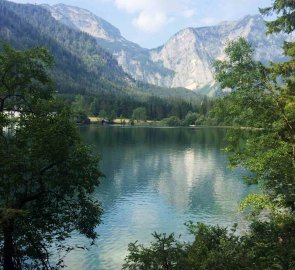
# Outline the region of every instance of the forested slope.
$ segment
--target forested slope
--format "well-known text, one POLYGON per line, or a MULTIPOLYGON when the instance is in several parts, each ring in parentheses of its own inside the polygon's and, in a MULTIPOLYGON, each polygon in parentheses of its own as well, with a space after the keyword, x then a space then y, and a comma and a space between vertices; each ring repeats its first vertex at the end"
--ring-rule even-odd
POLYGON ((0 41, 5 41, 9 43, 14 47, 21 49, 37 46, 46 46, 54 56, 55 63, 54 76, 58 89, 62 93, 79 93, 104 91, 111 92, 123 91, 128 85, 129 78, 117 64, 111 55, 98 46, 95 40, 87 34, 73 30, 57 22, 50 14, 47 10, 35 5, 25 5, 17 4, 5 1, 0 1, 0 41))

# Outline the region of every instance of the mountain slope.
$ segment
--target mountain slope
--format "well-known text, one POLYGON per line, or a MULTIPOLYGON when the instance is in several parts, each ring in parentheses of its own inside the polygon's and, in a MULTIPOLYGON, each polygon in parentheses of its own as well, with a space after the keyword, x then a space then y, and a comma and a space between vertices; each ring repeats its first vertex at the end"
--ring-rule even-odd
POLYGON ((111 53, 117 60, 119 64, 127 73, 132 75, 136 79, 145 81, 156 85, 165 86, 169 86, 169 77, 174 76, 174 71, 164 67, 161 63, 154 62, 150 56, 150 51, 132 42, 127 40, 123 37, 118 29, 106 21, 87 10, 80 8, 63 4, 53 5, 54 6, 47 5, 43 5, 43 7, 49 10, 54 18, 64 24, 74 29, 78 29, 96 38, 98 44, 111 53), (167 83, 165 80, 167 78, 167 83))
POLYGON ((286 36, 281 34, 270 36, 265 36, 265 28, 263 18, 258 15, 254 16, 248 16, 241 20, 236 22, 226 22, 216 26, 197 28, 188 28, 181 31, 174 36, 160 49, 151 51, 151 59, 156 62, 162 62, 165 67, 175 71, 175 75, 172 79, 170 86, 176 87, 180 85, 193 90, 203 87, 214 82, 213 74, 211 65, 214 60, 218 59, 223 60, 225 57, 224 50, 229 41, 235 40, 240 37, 244 37, 252 44, 255 49, 255 59, 262 61, 270 61, 268 60, 278 61, 283 60, 282 50, 281 47, 286 36))
POLYGON ((47 10, 35 5, 29 5, 17 4, 5 1, 0 1, 0 41, 5 41, 20 49, 27 48, 34 46, 46 46, 54 56, 56 66, 53 72, 59 91, 65 93, 79 93, 103 91, 122 91, 125 86, 127 88, 130 78, 117 64, 116 60, 107 52, 98 45, 94 38, 82 32, 73 30, 55 20, 47 10))
POLYGON ((210 88, 214 83, 213 73, 211 65, 215 59, 224 59, 225 55, 224 50, 229 41, 234 40, 241 36, 250 41, 255 49, 255 53, 256 59, 263 61, 273 60, 274 61, 282 61, 283 59, 281 46, 286 38, 286 35, 280 34, 269 36, 265 35, 266 30, 263 19, 260 15, 248 16, 236 22, 224 22, 218 25, 214 26, 195 28, 188 28, 180 31, 172 37, 162 46, 156 49, 148 50, 141 47, 129 41, 122 37, 119 30, 102 19, 96 16, 90 12, 79 8, 64 5, 46 6, 46 7, 56 19, 69 26, 88 33, 96 38, 97 42, 111 53, 126 72, 130 74, 136 79, 145 81, 157 85, 169 87, 184 87, 193 90, 210 88))
MULTIPOLYGON (((55 67, 52 72, 54 80, 60 93, 73 94, 93 94, 100 93, 113 94, 117 96, 126 95, 137 98, 146 98, 151 95, 155 95, 161 97, 181 97, 188 100, 200 98, 199 96, 185 89, 169 89, 152 86, 152 85, 137 83, 127 74, 123 70, 112 55, 97 44, 97 40, 92 36, 74 27, 70 27, 56 20, 47 9, 41 6, 26 4, 18 4, 11 2, 0 0, 0 42, 9 42, 14 48, 23 49, 35 46, 46 46, 54 57, 55 63, 55 67)), ((101 36, 106 39, 113 40, 118 36, 119 31, 113 28, 106 22, 99 22, 109 31, 98 30, 96 24, 97 36, 101 36)))

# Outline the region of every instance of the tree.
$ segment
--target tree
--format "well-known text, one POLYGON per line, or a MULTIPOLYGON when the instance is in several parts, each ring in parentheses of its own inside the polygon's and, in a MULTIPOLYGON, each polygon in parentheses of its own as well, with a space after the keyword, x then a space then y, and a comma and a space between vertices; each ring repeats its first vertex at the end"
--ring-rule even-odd
POLYGON ((255 173, 251 179, 255 182, 259 182, 264 188, 266 192, 272 194, 274 200, 278 196, 283 196, 286 205, 295 209, 295 151, 295 118, 294 87, 290 88, 294 79, 294 72, 282 73, 282 69, 290 64, 290 62, 282 64, 273 64, 268 68, 253 60, 251 47, 244 39, 240 39, 236 42, 232 42, 226 50, 229 60, 223 62, 219 61, 215 62, 216 77, 221 82, 221 86, 231 88, 233 92, 227 97, 226 101, 230 106, 223 107, 235 120, 235 124, 239 126, 245 126, 259 128, 260 130, 252 130, 247 133, 245 146, 237 148, 236 146, 240 145, 240 138, 246 134, 238 129, 231 133, 231 145, 228 149, 236 153, 232 159, 234 165, 241 165, 246 166, 255 173))
POLYGON ((99 100, 98 98, 94 98, 92 102, 90 104, 90 109, 89 109, 91 114, 95 116, 98 116, 99 114, 100 107, 99 100))
MULTIPOLYGON (((288 127, 288 131, 292 138, 293 149, 292 153, 293 157, 293 167, 295 167, 295 130, 294 126, 295 112, 295 99, 294 95, 295 83, 295 41, 285 42, 283 47, 285 55, 289 57, 290 60, 284 63, 273 63, 271 71, 272 78, 273 80, 279 77, 283 80, 283 83, 281 84, 276 83, 273 87, 275 91, 279 91, 280 96, 280 100, 277 100, 277 103, 284 116, 284 121, 288 127)), ((267 24, 268 34, 279 32, 284 32, 288 34, 294 32, 295 28, 295 5, 294 1, 282 0, 275 0, 272 7, 264 8, 259 11, 264 15, 269 16, 274 14, 274 13, 278 15, 277 19, 265 23, 267 24)))
MULTIPOLYGON (((244 165, 254 172, 250 179, 261 184, 266 194, 250 195, 241 206, 245 207, 250 204, 255 209, 251 213, 256 217, 252 220, 247 234, 238 237, 234 227, 232 232, 220 227, 208 226, 201 224, 191 227, 191 231, 195 237, 194 243, 179 247, 184 251, 185 263, 177 260, 176 265, 181 265, 180 269, 210 269, 214 270, 225 269, 295 269, 295 171, 295 46, 295 42, 285 42, 284 51, 290 60, 284 63, 272 63, 268 68, 253 60, 253 51, 250 45, 242 38, 235 42, 231 42, 226 50, 228 60, 215 62, 216 77, 222 88, 228 87, 233 90, 226 98, 215 103, 213 115, 222 114, 223 120, 230 121, 238 128, 230 130, 229 139, 229 150, 234 154, 231 160, 233 165, 244 165), (264 216, 264 221, 257 219, 257 214, 266 209, 271 211, 268 216, 264 216), (240 127, 248 127, 246 131, 240 127)), ((269 33, 281 31, 291 33, 295 28, 295 2, 287 0, 275 0, 272 7, 261 10, 265 15, 275 13, 279 15, 277 19, 267 23, 269 33)), ((129 254, 126 258, 126 262, 130 269, 139 269, 144 259, 149 259, 148 255, 154 252, 154 243, 150 249, 144 248, 135 250, 129 249, 129 254), (131 259, 138 268, 130 263, 131 259)), ((163 269, 158 265, 154 269, 163 269)))
POLYGON ((153 233, 154 240, 149 247, 145 247, 137 242, 129 244, 128 249, 129 253, 126 257, 123 269, 138 270, 156 270, 160 269, 171 270, 221 270, 240 270, 247 269, 251 270, 272 269, 294 269, 295 255, 293 251, 295 247, 295 238, 291 236, 295 233, 294 227, 295 223, 295 219, 284 219, 284 227, 279 220, 268 222, 257 221, 250 225, 249 234, 241 236, 237 234, 236 225, 229 229, 218 226, 208 226, 200 223, 196 225, 188 224, 189 231, 194 238, 194 242, 186 243, 177 238, 173 234, 167 235, 153 233))
POLYGON ((197 120, 198 120, 199 117, 200 119, 200 115, 196 114, 198 113, 189 112, 188 113, 183 121, 183 124, 184 126, 195 125, 197 120))
POLYGON ((180 119, 176 116, 171 116, 167 118, 166 118, 161 121, 165 126, 170 126, 172 127, 177 126, 181 126, 181 124, 182 124, 180 119))
POLYGON ((141 270, 162 269, 164 270, 185 269, 186 254, 184 249, 185 245, 178 240, 173 234, 168 235, 164 234, 159 234, 155 232, 152 234, 155 241, 151 243, 151 247, 146 248, 142 245, 137 243, 130 243, 128 247, 129 255, 125 259, 125 264, 123 265, 123 269, 136 269, 141 270))
POLYGON ((141 120, 146 121, 147 118, 146 113, 146 109, 143 107, 139 107, 133 110, 132 119, 133 117, 133 119, 138 121, 141 120))
POLYGON ((49 69, 52 65, 52 58, 45 49, 35 48, 24 51, 17 51, 4 44, 0 59, 0 243, 1 253, 0 260, 4 270, 12 269, 52 269, 50 256, 53 252, 61 256, 55 266, 62 266, 64 254, 74 248, 67 245, 65 240, 70 237, 73 231, 77 231, 93 241, 96 237, 95 227, 100 221, 101 208, 98 202, 92 199, 91 193, 99 183, 100 172, 97 166, 98 160, 90 154, 89 150, 81 141, 78 133, 71 119, 71 111, 59 100, 55 97, 53 84, 48 75, 49 69))
POLYGON ((75 98, 75 99, 72 105, 73 109, 77 112, 81 112, 85 113, 86 111, 86 104, 84 96, 80 95, 76 95, 75 98))
POLYGON ((266 23, 267 28, 269 33, 281 32, 290 33, 294 31, 295 29, 295 6, 294 1, 290 0, 275 0, 272 6, 267 8, 263 8, 259 11, 264 15, 269 16, 274 14, 274 13, 278 16, 275 20, 267 22, 266 23))

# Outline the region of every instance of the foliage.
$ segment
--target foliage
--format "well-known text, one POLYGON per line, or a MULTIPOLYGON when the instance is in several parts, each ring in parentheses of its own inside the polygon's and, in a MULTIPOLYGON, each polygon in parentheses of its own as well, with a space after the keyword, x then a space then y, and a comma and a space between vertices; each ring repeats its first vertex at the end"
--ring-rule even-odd
POLYGON ((255 173, 253 176, 254 180, 260 183, 273 198, 282 195, 287 206, 295 208, 295 194, 294 190, 295 172, 295 154, 294 150, 295 142, 295 117, 294 94, 289 81, 294 80, 294 72, 284 73, 278 73, 279 69, 289 65, 292 60, 288 63, 278 64, 274 64, 269 68, 264 67, 261 63, 255 62, 252 58, 252 50, 245 40, 241 39, 236 42, 231 43, 227 50, 229 61, 219 62, 215 62, 216 76, 221 82, 222 87, 230 87, 234 91, 225 99, 227 106, 221 103, 222 107, 216 107, 215 112, 223 111, 223 115, 229 113, 234 120, 235 125, 261 128, 261 130, 252 130, 248 132, 246 142, 243 147, 236 147, 240 145, 240 140, 244 131, 238 130, 231 131, 229 138, 231 145, 228 149, 236 153, 232 158, 232 164, 246 166, 255 173))
POLYGON ((196 113, 190 112, 188 112, 187 116, 186 114, 184 121, 183 119, 183 124, 184 126, 195 125, 198 120, 200 119, 200 115, 196 113))
MULTIPOLYGON (((183 107, 201 97, 192 91, 185 89, 174 89, 166 88, 150 85, 146 83, 134 81, 129 75, 124 72, 112 55, 100 47, 95 38, 83 32, 72 29, 54 19, 46 8, 38 5, 18 4, 11 2, 0 0, 0 23, 1 27, 0 36, 0 41, 4 41, 8 42, 18 49, 23 49, 30 48, 34 46, 46 46, 53 56, 56 64, 51 72, 57 87, 58 92, 64 95, 71 96, 71 100, 76 95, 84 95, 87 106, 85 112, 89 113, 90 104, 92 104, 90 112, 97 115, 100 110, 106 108, 98 108, 98 104, 109 103, 110 98, 118 103, 122 100, 140 103, 146 103, 145 107, 154 105, 149 103, 153 96, 164 98, 174 98, 178 100, 185 100, 183 107)), ((130 118, 134 109, 143 105, 137 104, 127 111, 130 118)), ((152 119, 158 117, 153 113, 152 119)), ((121 116, 120 112, 114 116, 121 116)), ((110 112, 117 109, 113 107, 110 112)), ((159 115, 160 119, 166 117, 159 115)), ((180 110, 179 107, 176 112, 180 110)))
POLYGON ((263 15, 267 15, 267 16, 271 15, 275 13, 275 14, 279 16, 274 20, 269 22, 265 22, 268 29, 268 33, 273 33, 282 31, 286 33, 290 33, 294 31, 295 29, 295 6, 294 1, 290 0, 275 0, 272 6, 267 8, 260 9, 260 11, 263 15))
MULTIPOLYGON (((127 95, 123 96, 109 93, 107 94, 96 93, 98 94, 84 95, 82 106, 78 105, 87 115, 98 115, 104 118, 109 118, 113 115, 114 118, 118 118, 122 116, 124 118, 132 118, 133 111, 137 108, 144 108, 146 112, 146 119, 153 120, 162 120, 163 118, 167 118, 171 116, 175 116, 182 120, 190 113, 197 113, 199 124, 205 121, 208 114, 214 103, 213 99, 203 103, 204 97, 191 102, 171 97, 161 98, 156 96, 144 97, 127 95)), ((77 97, 68 96, 64 96, 68 103, 73 104, 75 111, 77 107, 77 97)))
POLYGON ((0 1, 0 24, 3 30, 0 31, 0 41, 6 41, 19 49, 30 48, 34 46, 46 46, 52 54, 56 64, 51 71, 58 93, 63 96, 68 103, 73 105, 73 109, 77 114, 77 118, 82 118, 86 115, 100 115, 100 112, 105 112, 104 118, 113 119, 122 116, 126 118, 132 118, 133 110, 139 107, 145 107, 148 120, 159 120, 172 116, 176 116, 183 119, 189 111, 195 112, 206 115, 212 105, 210 101, 190 90, 178 88, 173 89, 160 87, 141 82, 136 82, 125 73, 110 54, 97 45, 97 41, 88 34, 74 30, 55 20, 46 8, 34 5, 28 5, 18 4, 6 1, 0 1))
POLYGON ((76 112, 75 114, 74 112, 75 119, 77 124, 87 125, 90 124, 91 121, 90 120, 86 114, 82 112, 76 112))
POLYGON ((162 123, 166 126, 174 127, 177 126, 181 126, 181 121, 178 117, 174 116, 172 116, 167 118, 166 118, 162 120, 162 123))
MULTIPOLYGON (((251 47, 243 38, 230 43, 226 50, 227 60, 215 62, 216 77, 220 83, 222 88, 231 88, 231 93, 224 98, 217 101, 210 117, 216 123, 232 123, 236 128, 230 130, 228 150, 233 153, 231 160, 232 165, 239 166, 245 166, 254 172, 250 177, 253 182, 259 182, 265 194, 253 194, 247 197, 241 205, 242 211, 251 206, 252 221, 247 232, 239 235, 234 227, 230 230, 216 226, 208 226, 201 224, 189 226, 191 233, 196 237, 192 243, 179 245, 184 254, 185 262, 181 261, 175 263, 183 269, 209 269, 214 270, 231 269, 295 269, 295 150, 295 42, 286 42, 284 46, 285 55, 289 56, 289 61, 282 63, 271 63, 268 68, 253 60, 253 51, 251 47), (267 215, 263 217, 263 211, 268 211, 267 215)), ((274 12, 279 15, 277 19, 267 23, 269 33, 281 31, 289 33, 295 30, 295 2, 286 0, 275 0, 272 7, 262 10, 265 15, 274 12)), ((149 248, 139 249, 134 253, 129 253, 127 265, 134 261, 137 267, 144 259, 152 260, 144 254, 155 252, 154 244, 149 248)), ((163 269, 160 263, 152 269, 163 269)))
POLYGON ((99 91, 106 92, 116 91, 121 92, 128 85, 124 82, 129 78, 117 64, 111 55, 98 46, 95 39, 85 33, 79 32, 71 29, 57 22, 44 7, 33 5, 21 5, 6 1, 0 1, 0 21, 3 31, 0 32, 0 40, 8 42, 18 49, 24 49, 36 46, 46 46, 53 56, 56 64, 51 72, 57 86, 57 90, 61 93, 69 93, 84 94, 87 92, 95 92, 99 91))
POLYGON ((143 107, 139 107, 135 109, 134 108, 132 115, 132 119, 139 121, 140 120, 146 121, 147 120, 146 109, 143 107))
POLYGON ((266 194, 261 194, 251 193, 253 194, 249 194, 241 203, 240 205, 240 209, 243 213, 249 209, 250 210, 248 216, 248 218, 253 219, 262 218, 277 217, 281 217, 285 215, 290 215, 290 211, 284 207, 284 202, 283 198, 279 197, 278 197, 274 200, 273 201, 272 197, 266 194))
POLYGON ((178 270, 184 269, 185 265, 185 257, 184 244, 180 243, 175 237, 173 233, 167 236, 166 234, 159 234, 155 232, 151 235, 155 238, 155 242, 152 242, 150 247, 146 249, 143 245, 136 243, 130 243, 128 247, 129 254, 125 260, 125 264, 123 265, 123 269, 134 269, 143 270, 160 269, 167 270, 180 269, 178 270))
POLYGON ((188 224, 189 231, 194 237, 193 243, 185 243, 178 239, 172 234, 167 237, 165 235, 153 234, 154 238, 154 242, 148 247, 135 243, 130 243, 128 249, 129 253, 125 259, 125 263, 122 269, 147 269, 152 270, 160 269, 203 270, 241 270, 247 269, 251 270, 272 269, 294 269, 295 249, 295 241, 294 232, 295 219, 289 218, 273 220, 269 222, 256 221, 251 224, 249 233, 241 236, 237 236, 236 225, 229 229, 216 226, 207 226, 200 223, 196 225, 188 224))
POLYGON ((5 44, 0 55, 0 166, 0 244, 1 252, 0 261, 5 269, 53 269, 51 255, 59 253, 61 258, 56 262, 56 266, 61 266, 63 262, 63 255, 74 247, 67 246, 65 241, 73 231, 77 231, 93 241, 96 237, 95 227, 100 221, 101 209, 99 203, 91 198, 90 194, 99 183, 98 179, 101 174, 97 167, 98 160, 90 154, 89 150, 81 141, 74 124, 71 120, 71 112, 61 101, 54 97, 54 88, 48 73, 49 69, 52 64, 52 58, 45 49, 35 48, 24 51, 17 51, 5 44))

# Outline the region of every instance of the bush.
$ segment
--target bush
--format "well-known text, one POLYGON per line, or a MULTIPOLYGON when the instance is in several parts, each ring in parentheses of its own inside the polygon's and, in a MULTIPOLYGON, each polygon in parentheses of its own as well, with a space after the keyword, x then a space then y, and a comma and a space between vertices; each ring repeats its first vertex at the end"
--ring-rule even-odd
POLYGON ((161 121, 165 126, 172 126, 170 127, 176 126, 180 126, 182 125, 181 121, 178 117, 174 116, 173 116, 166 118, 161 121))

